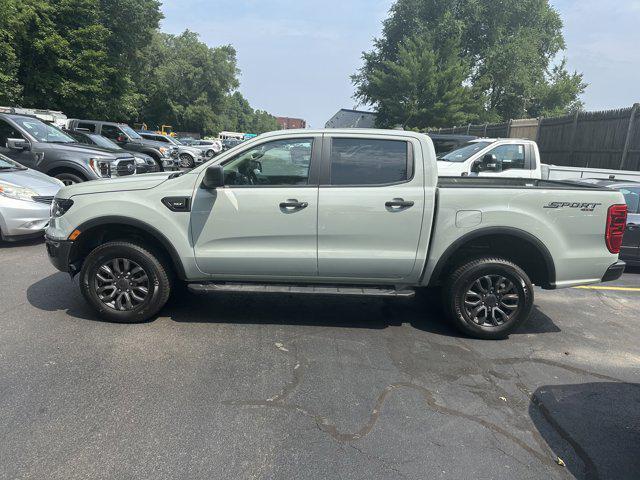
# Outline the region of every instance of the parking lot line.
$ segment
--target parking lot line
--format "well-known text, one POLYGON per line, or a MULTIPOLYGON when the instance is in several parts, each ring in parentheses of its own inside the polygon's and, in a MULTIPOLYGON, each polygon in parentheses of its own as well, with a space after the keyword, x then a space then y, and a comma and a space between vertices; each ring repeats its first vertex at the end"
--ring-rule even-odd
POLYGON ((619 286, 621 287, 613 286, 578 286, 573 288, 577 289, 598 290, 621 291, 640 292, 640 287, 629 287, 619 286))

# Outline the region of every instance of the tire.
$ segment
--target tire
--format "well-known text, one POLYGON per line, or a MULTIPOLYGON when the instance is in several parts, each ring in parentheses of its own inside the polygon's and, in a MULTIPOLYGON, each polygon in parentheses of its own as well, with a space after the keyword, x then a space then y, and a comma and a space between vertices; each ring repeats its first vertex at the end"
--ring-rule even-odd
POLYGON ((190 155, 186 153, 183 153, 179 155, 179 157, 180 167, 185 168, 193 168, 195 165, 195 160, 190 155))
POLYGON ((205 154, 206 158, 210 159, 214 157, 215 155, 215 151, 211 149, 208 149, 205 154))
POLYGON ((80 275, 80 290, 86 301, 106 320, 119 323, 135 323, 147 321, 155 316, 166 303, 171 292, 170 273, 154 253, 142 246, 124 241, 115 241, 106 243, 96 248, 86 257, 80 275), (127 266, 123 260, 129 261, 129 276, 124 276, 127 266), (110 297, 113 290, 115 290, 113 301, 107 302, 104 297, 110 297), (103 300, 100 296, 99 289, 108 285, 114 285, 102 290, 103 300), (146 281, 141 273, 134 266, 138 266, 146 277, 146 281), (102 266, 107 266, 113 275, 109 274, 102 266), (131 307, 127 305, 127 296, 131 307), (144 287, 148 292, 144 295, 144 287))
POLYGON ((482 339, 504 339, 527 320, 532 310, 534 298, 533 286, 527 274, 517 265, 503 258, 497 257, 486 257, 472 260, 457 268, 449 278, 443 290, 445 310, 458 330, 467 335, 482 339))
POLYGON ((63 182, 66 186, 81 183, 86 181, 84 178, 76 174, 67 172, 55 174, 55 178, 63 182))

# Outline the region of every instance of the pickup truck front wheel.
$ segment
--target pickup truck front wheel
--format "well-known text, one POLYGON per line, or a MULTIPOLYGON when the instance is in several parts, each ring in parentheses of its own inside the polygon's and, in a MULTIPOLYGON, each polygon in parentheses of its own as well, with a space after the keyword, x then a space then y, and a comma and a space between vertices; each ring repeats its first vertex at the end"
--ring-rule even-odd
POLYGON ((156 315, 167 302, 171 288, 168 272, 156 256, 148 250, 134 243, 115 241, 106 243, 94 249, 85 259, 80 275, 80 289, 85 299, 96 309, 100 316, 109 321, 121 323, 134 323, 146 321, 156 315))
POLYGON ((504 339, 528 318, 532 310, 534 295, 531 281, 525 272, 515 264, 505 259, 497 257, 487 257, 472 260, 457 268, 449 278, 444 290, 444 300, 445 306, 457 329, 466 334, 477 338, 488 339, 504 339))

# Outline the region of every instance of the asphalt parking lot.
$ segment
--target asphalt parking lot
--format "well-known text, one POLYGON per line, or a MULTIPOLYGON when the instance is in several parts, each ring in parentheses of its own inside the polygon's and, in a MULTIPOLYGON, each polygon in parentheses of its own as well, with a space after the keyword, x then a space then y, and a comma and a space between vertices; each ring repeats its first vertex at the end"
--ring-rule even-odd
POLYGON ((575 289, 551 292, 537 291, 534 319, 506 341, 467 340, 451 330, 427 296, 411 300, 250 295, 184 296, 171 302, 156 321, 138 326, 101 323, 84 303, 74 282, 48 264, 43 243, 0 246, 0 479, 167 478, 408 479, 638 478, 640 460, 640 270, 629 272, 613 284, 618 290, 575 289))

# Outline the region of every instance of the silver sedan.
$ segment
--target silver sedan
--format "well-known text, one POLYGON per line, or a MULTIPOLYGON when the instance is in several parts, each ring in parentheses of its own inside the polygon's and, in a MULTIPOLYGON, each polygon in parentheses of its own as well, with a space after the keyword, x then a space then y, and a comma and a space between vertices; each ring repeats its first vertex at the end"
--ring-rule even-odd
POLYGON ((51 203, 55 195, 63 185, 61 181, 34 170, 25 167, 0 154, 0 239, 8 241, 42 236, 49 221, 51 203))

